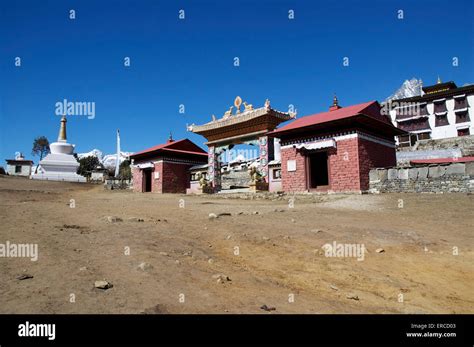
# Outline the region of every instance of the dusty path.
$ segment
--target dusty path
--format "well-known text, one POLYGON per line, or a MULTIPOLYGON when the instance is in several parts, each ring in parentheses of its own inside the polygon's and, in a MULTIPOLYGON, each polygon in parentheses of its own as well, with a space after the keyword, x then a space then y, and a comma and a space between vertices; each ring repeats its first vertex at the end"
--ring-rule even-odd
POLYGON ((145 194, 104 190, 101 186, 35 181, 0 176, 0 243, 38 243, 39 259, 35 263, 26 258, 0 258, 0 313, 266 313, 260 306, 275 307, 275 313, 474 313, 472 286, 474 282, 473 225, 474 196, 461 194, 439 195, 374 195, 295 197, 294 208, 289 208, 288 197, 272 200, 249 200, 218 197, 145 194), (335 242, 340 243, 363 244, 368 250, 362 262, 353 257, 325 257, 322 245, 335 242), (103 279, 113 283, 113 288, 104 291, 94 288, 94 281, 103 279), (209 213, 225 213, 232 215, 209 220, 209 213), (32 274, 33 278, 21 281, 15 278, 23 273, 32 274), (108 222, 107 216, 120 217, 122 222, 108 222), (142 262, 148 263, 145 271, 137 268, 142 262), (223 273, 221 284, 214 276, 223 273), (460 255, 453 255, 453 247, 457 247, 460 255), (70 199, 74 199, 75 208, 70 208, 70 199), (76 302, 70 303, 71 293, 76 302))

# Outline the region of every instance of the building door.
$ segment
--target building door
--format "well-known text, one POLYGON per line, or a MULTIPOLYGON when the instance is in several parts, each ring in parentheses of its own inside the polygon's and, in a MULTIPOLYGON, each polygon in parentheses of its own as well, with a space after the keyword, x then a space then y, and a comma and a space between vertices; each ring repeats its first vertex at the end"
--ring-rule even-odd
POLYGON ((152 190, 152 170, 148 169, 147 170, 143 170, 143 178, 142 185, 143 183, 142 192, 151 192, 152 190))
POLYGON ((310 154, 308 159, 309 167, 308 184, 310 189, 315 189, 323 187, 327 187, 329 185, 328 164, 328 156, 326 151, 323 151, 310 154))

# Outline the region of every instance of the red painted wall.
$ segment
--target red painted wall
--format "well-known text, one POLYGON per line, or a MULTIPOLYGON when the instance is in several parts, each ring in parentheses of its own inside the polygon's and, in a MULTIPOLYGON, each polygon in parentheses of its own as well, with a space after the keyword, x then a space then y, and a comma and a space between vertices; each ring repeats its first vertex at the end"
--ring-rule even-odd
POLYGON ((363 139, 359 137, 359 151, 360 182, 361 190, 369 190, 369 170, 376 167, 387 167, 396 166, 396 150, 387 146, 363 139))
MULTIPOLYGON (((369 170, 375 167, 384 167, 395 166, 396 162, 396 156, 395 149, 370 141, 358 137, 337 141, 337 148, 328 150, 330 190, 337 192, 357 192, 369 189, 369 170)), ((287 148, 281 150, 282 184, 283 191, 290 192, 302 192, 307 191, 306 164, 306 158, 302 153, 291 147, 287 148), (296 160, 296 172, 287 172, 287 160, 296 160)))
MULTIPOLYGON (((186 193, 186 188, 190 188, 190 179, 189 168, 194 165, 188 164, 183 164, 164 162, 157 162, 152 171, 152 192, 157 193, 186 193), (155 172, 159 172, 159 178, 155 179, 155 172)), ((137 168, 132 168, 133 180, 133 190, 137 192, 142 192, 143 171, 137 168)))
POLYGON ((338 148, 329 150, 329 166, 330 190, 337 192, 354 191, 360 191, 359 163, 358 154, 358 138, 350 138, 352 139, 341 140, 337 141, 336 147, 338 148))
POLYGON ((140 169, 132 167, 131 169, 132 173, 133 191, 138 192, 142 192, 142 174, 140 169))
POLYGON ((189 169, 192 165, 165 162, 163 165, 162 173, 161 175, 163 184, 162 191, 164 193, 186 193, 186 188, 190 188, 190 176, 189 169))
POLYGON ((163 191, 163 183, 162 185, 163 179, 162 181, 163 175, 163 163, 159 162, 154 164, 154 170, 152 173, 152 192, 157 193, 162 193, 163 191), (158 172, 159 174, 159 178, 155 180, 155 173, 158 172))
POLYGON ((301 153, 296 150, 296 148, 291 147, 287 148, 281 149, 281 157, 282 179, 282 187, 283 191, 290 192, 302 192, 306 190, 306 180, 305 157, 301 153), (288 172, 287 167, 287 160, 296 160, 296 171, 288 172))

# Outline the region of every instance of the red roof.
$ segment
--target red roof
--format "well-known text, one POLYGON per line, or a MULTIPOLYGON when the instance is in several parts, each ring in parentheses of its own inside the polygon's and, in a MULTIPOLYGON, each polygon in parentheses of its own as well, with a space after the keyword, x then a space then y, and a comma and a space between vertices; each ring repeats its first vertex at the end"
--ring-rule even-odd
POLYGON ((180 153, 184 154, 197 155, 205 157, 209 156, 206 151, 205 151, 188 139, 180 139, 182 140, 173 141, 162 144, 157 145, 153 147, 131 154, 129 158, 135 158, 139 156, 145 156, 149 154, 157 155, 164 152, 175 153, 180 153))
POLYGON ((388 117, 381 114, 379 102, 375 101, 368 102, 340 108, 326 112, 305 116, 294 121, 272 132, 274 134, 296 129, 334 121, 354 117, 362 114, 393 126, 388 117))
POLYGON ((443 158, 423 159, 419 159, 411 160, 410 163, 415 164, 440 164, 444 163, 465 162, 470 162, 474 161, 474 156, 470 156, 466 157, 457 157, 443 158))

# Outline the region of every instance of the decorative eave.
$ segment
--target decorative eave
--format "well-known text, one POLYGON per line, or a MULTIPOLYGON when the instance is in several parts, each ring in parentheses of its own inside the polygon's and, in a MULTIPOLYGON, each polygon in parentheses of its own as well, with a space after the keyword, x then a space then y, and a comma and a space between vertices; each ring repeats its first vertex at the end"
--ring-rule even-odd
POLYGON ((256 119, 260 117, 269 115, 277 119, 279 123, 293 119, 296 117, 296 113, 292 112, 282 112, 265 106, 260 108, 251 110, 247 110, 241 113, 231 115, 227 118, 223 118, 212 121, 202 125, 197 125, 193 124, 187 127, 187 130, 195 133, 200 134, 212 130, 232 126, 250 121, 256 119))

